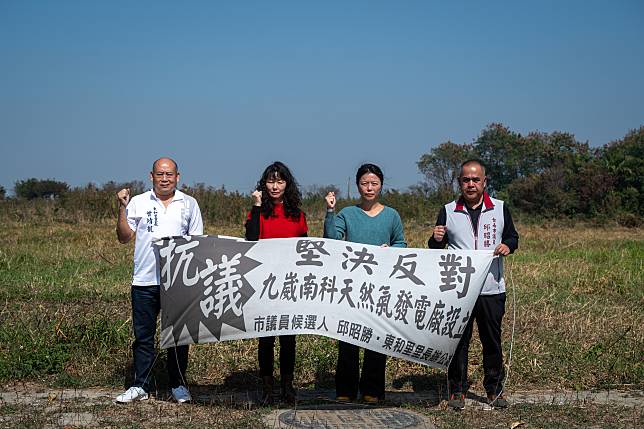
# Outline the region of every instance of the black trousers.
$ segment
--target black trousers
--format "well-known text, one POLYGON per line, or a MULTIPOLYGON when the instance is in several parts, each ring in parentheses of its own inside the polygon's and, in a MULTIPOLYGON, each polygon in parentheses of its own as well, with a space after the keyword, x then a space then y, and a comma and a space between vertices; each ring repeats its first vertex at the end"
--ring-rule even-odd
MULTIPOLYGON (((135 375, 133 386, 141 387, 148 393, 151 389, 151 381, 150 376, 156 354, 155 339, 157 320, 160 310, 160 290, 158 285, 154 286, 131 286, 132 318, 135 340, 133 344, 133 355, 135 375)), ((186 373, 188 362, 189 346, 184 346, 167 348, 167 367, 169 379, 169 387, 174 388, 187 383, 186 373)))
POLYGON ((468 355, 474 320, 476 320, 483 351, 484 387, 488 394, 501 394, 505 375, 501 342, 501 329, 502 321, 505 311, 505 293, 493 295, 480 295, 477 300, 473 312, 463 333, 448 370, 449 390, 451 394, 465 394, 469 387, 467 378, 468 368, 468 355))
POLYGON ((385 379, 386 355, 365 349, 363 363, 362 373, 360 376, 359 359, 359 353, 360 349, 358 346, 340 341, 335 380, 336 384, 336 396, 346 396, 352 399, 356 398, 359 390, 362 394, 384 399, 385 391, 385 379))
MULTIPOLYGON (((278 337, 280 341, 280 374, 282 378, 285 376, 293 376, 295 364, 296 340, 296 335, 285 335, 278 337)), ((258 357, 260 372, 260 376, 273 376, 275 337, 259 337, 258 357)))

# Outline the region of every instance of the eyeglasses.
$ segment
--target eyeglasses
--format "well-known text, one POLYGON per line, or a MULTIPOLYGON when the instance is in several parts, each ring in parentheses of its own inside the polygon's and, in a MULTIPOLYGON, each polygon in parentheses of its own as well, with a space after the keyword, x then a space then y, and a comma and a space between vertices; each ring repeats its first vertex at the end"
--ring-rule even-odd
POLYGON ((460 179, 463 183, 467 183, 472 182, 477 183, 481 182, 482 179, 478 177, 463 177, 460 179))

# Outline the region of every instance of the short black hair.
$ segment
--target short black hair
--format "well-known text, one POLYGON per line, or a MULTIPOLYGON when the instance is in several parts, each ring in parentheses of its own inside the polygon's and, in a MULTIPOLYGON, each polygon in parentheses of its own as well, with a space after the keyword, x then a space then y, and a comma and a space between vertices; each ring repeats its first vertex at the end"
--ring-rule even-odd
POLYGON ((152 169, 151 171, 154 172, 155 170, 156 165, 160 160, 167 159, 171 161, 174 164, 175 168, 175 172, 178 173, 178 165, 176 161, 171 158, 167 157, 161 157, 153 162, 152 169))
POLYGON ((483 175, 486 176, 486 166, 481 160, 473 158, 465 161, 461 164, 459 173, 459 177, 462 176, 463 169, 466 165, 471 164, 477 164, 481 167, 483 171, 483 175))
POLYGON ((365 163, 358 168, 356 175, 356 185, 360 186, 359 185, 359 180, 363 175, 371 173, 376 175, 380 179, 382 187, 384 184, 384 176, 382 170, 377 165, 369 163, 365 163))

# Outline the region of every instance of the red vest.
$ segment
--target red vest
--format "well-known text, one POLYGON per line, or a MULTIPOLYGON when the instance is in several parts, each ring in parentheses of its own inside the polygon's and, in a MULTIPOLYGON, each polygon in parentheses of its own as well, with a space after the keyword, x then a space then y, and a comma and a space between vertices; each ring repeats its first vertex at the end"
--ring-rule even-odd
MULTIPOLYGON (((448 248, 493 251, 501 242, 502 234, 504 226, 503 201, 491 198, 485 193, 477 228, 476 235, 466 207, 458 200, 450 203, 445 206, 447 218, 448 248)), ((482 291, 480 295, 491 295, 505 292, 505 283, 503 277, 503 258, 499 256, 492 263, 482 291)))

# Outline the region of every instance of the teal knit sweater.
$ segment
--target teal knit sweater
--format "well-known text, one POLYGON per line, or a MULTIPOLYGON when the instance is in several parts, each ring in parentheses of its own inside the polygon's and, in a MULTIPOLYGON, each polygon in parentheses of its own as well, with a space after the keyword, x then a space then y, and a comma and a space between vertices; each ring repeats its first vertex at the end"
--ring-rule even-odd
POLYGON ((359 206, 349 206, 342 209, 336 216, 334 212, 327 212, 324 225, 324 237, 358 243, 375 245, 379 246, 385 244, 395 247, 406 247, 401 218, 396 210, 386 206, 378 215, 371 217, 364 212, 359 206))

